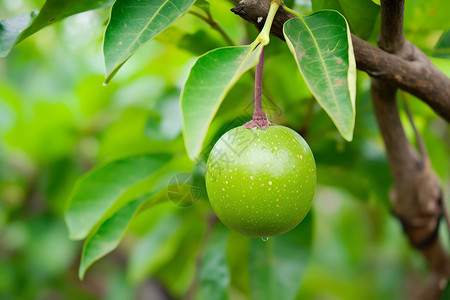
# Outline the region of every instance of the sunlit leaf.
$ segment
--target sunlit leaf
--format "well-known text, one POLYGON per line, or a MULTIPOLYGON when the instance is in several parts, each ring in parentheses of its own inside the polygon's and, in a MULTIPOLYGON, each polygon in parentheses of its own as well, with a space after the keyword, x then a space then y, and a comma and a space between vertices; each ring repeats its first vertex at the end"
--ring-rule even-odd
POLYGON ((310 90, 324 110, 328 113, 343 137, 348 141, 352 141, 355 118, 356 74, 356 68, 350 32, 344 17, 339 12, 328 10, 323 10, 304 17, 291 19, 286 22, 283 30, 286 41, 310 90))
POLYGON ((441 36, 434 49, 435 51, 434 55, 432 56, 449 59, 450 57, 450 31, 445 31, 441 36))
POLYGON ((252 299, 267 300, 279 299, 288 300, 294 300, 300 288, 302 277, 306 269, 310 253, 312 240, 312 217, 310 212, 302 223, 292 230, 279 236, 269 238, 266 242, 261 239, 254 238, 250 239, 249 260, 250 284, 251 288, 252 299))
POLYGON ((351 0, 316 0, 311 2, 314 11, 322 9, 331 9, 336 10, 343 14, 347 19, 349 25, 352 32, 364 39, 368 39, 373 30, 380 10, 380 7, 370 0, 357 0, 359 1, 351 0))
POLYGON ((262 49, 261 43, 256 48, 252 45, 220 48, 209 52, 198 58, 191 70, 181 95, 181 105, 183 124, 183 133, 187 152, 190 158, 194 159, 199 155, 210 124, 220 105, 228 92, 244 72, 257 65, 262 49))
POLYGON ((230 271, 227 262, 227 247, 229 231, 222 223, 218 222, 208 242, 203 256, 199 274, 199 284, 196 299, 221 300, 225 300, 230 299, 228 292, 231 279, 230 278, 230 271))
POLYGON ((188 11, 195 0, 117 0, 114 4, 111 13, 111 17, 105 33, 104 44, 104 52, 106 72, 107 77, 105 82, 109 82, 123 64, 130 58, 133 53, 145 43, 159 34, 173 23, 178 18, 188 11))
POLYGON ((91 171, 79 180, 73 192, 67 209, 65 213, 65 218, 71 239, 80 239, 85 238, 93 227, 114 204, 116 200, 132 186, 148 178, 167 163, 170 159, 172 155, 164 154, 145 154, 126 158, 105 164, 91 171))
POLYGON ((70 0, 47 0, 38 14, 37 10, 29 13, 14 17, 10 19, 0 21, 0 57, 7 56, 12 47, 19 43, 38 31, 47 26, 72 15, 110 5, 114 0, 98 0, 94 1, 88 0, 80 0, 76 1, 70 0))

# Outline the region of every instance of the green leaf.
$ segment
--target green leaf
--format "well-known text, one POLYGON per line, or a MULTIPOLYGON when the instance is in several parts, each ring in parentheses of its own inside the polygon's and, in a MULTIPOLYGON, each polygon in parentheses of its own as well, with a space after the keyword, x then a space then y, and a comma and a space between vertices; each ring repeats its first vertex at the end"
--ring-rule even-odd
POLYGON ((263 46, 261 44, 256 47, 253 45, 220 48, 211 51, 198 58, 191 70, 183 89, 181 96, 181 107, 183 123, 183 134, 188 155, 191 159, 195 159, 199 155, 210 124, 219 107, 227 93, 237 81, 241 75, 256 65, 258 62, 263 46))
POLYGON ((202 260, 199 273, 199 285, 197 291, 196 299, 213 300, 225 300, 230 299, 228 291, 231 281, 229 268, 227 262, 227 248, 229 231, 220 221, 216 225, 205 249, 202 260))
POLYGON ((359 1, 351 0, 318 0, 312 1, 313 9, 314 11, 322 9, 331 9, 336 10, 343 14, 347 19, 352 32, 361 38, 366 39, 370 37, 377 19, 380 9, 381 8, 370 0, 357 0, 359 1))
POLYGON ((305 272, 310 253, 312 241, 312 217, 310 212, 302 223, 292 230, 282 235, 270 238, 266 241, 254 238, 250 239, 249 260, 250 283, 252 299, 265 300, 281 299, 286 300, 291 300, 295 299, 301 285, 302 277, 305 272))
POLYGON ((111 17, 105 33, 104 44, 104 53, 106 72, 106 83, 110 81, 120 68, 131 56, 135 52, 145 43, 155 37, 168 27, 178 18, 189 10, 195 0, 117 0, 112 7, 111 17))
POLYGON ((441 58, 444 58, 449 59, 450 57, 450 31, 445 31, 441 36, 438 41, 435 47, 435 51, 433 56, 441 58))
POLYGON ((311 92, 322 107, 332 119, 342 136, 348 141, 352 141, 355 121, 356 73, 356 66, 350 32, 344 17, 339 12, 328 10, 322 10, 314 13, 301 19, 295 18, 288 20, 284 25, 283 31, 286 41, 311 92))
POLYGON ((11 48, 48 25, 75 14, 94 9, 110 5, 114 0, 98 0, 94 1, 88 0, 80 0, 76 1, 70 0, 47 0, 38 14, 37 10, 29 13, 14 17, 10 19, 0 21, 0 57, 4 57, 10 52, 11 48))
POLYGON ((141 282, 151 275, 161 266, 170 260, 176 253, 178 244, 180 243, 180 237, 183 228, 181 219, 178 215, 170 214, 163 217, 136 245, 131 252, 127 270, 129 278, 135 283, 141 282))
POLYGON ((209 14, 210 12, 210 3, 204 0, 196 0, 194 4, 194 6, 198 7, 199 8, 205 12, 205 13, 209 14))
POLYGON ((9 19, 0 20, 0 57, 5 57, 9 53, 11 49, 15 44, 17 40, 20 33, 29 26, 34 18, 38 13, 38 9, 29 13, 22 14, 9 19))
POLYGON ((147 154, 134 156, 107 163, 89 172, 79 180, 72 193, 68 207, 65 213, 65 218, 71 239, 80 239, 85 238, 94 226, 114 204, 126 190, 138 183, 143 181, 148 178, 167 163, 171 159, 171 155, 165 154, 147 154))
POLYGON ((79 270, 79 278, 82 280, 86 271, 94 262, 114 250, 118 245, 122 239, 130 223, 137 212, 141 204, 152 195, 145 195, 128 203, 112 216, 104 222, 92 236, 86 239, 83 248, 79 270))

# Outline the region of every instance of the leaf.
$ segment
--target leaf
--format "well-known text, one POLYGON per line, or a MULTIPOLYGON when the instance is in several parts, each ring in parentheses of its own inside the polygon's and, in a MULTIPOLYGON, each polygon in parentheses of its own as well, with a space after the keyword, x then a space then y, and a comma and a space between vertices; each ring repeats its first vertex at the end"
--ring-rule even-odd
POLYGON ((172 156, 167 154, 148 154, 134 156, 110 162, 90 171, 79 180, 74 189, 70 198, 68 207, 65 213, 65 220, 69 230, 70 239, 81 239, 86 237, 89 232, 94 226, 114 204, 121 195, 125 193, 127 189, 140 182, 148 178, 169 161, 172 156))
POLYGON ((210 3, 204 0, 196 0, 194 4, 194 6, 198 7, 199 8, 205 12, 205 13, 209 14, 210 12, 210 3))
POLYGON ((109 82, 121 67, 131 56, 135 52, 145 43, 159 34, 165 29, 169 27, 175 20, 189 10, 195 0, 117 0, 112 7, 111 17, 105 33, 104 44, 104 53, 106 72, 106 78, 105 83, 109 82))
POLYGON ((104 222, 92 236, 86 239, 83 248, 79 270, 79 278, 82 280, 86 271, 94 262, 114 250, 118 245, 122 239, 130 223, 137 212, 141 204, 152 195, 145 195, 128 203, 112 216, 104 222))
POLYGON ((29 13, 22 14, 9 19, 0 20, 0 57, 4 57, 8 54, 18 38, 19 34, 30 25, 32 21, 37 14, 39 10, 36 10, 29 13))
POLYGON ((360 0, 356 1, 352 0, 318 0, 312 1, 313 9, 314 11, 322 9, 331 9, 336 10, 343 14, 346 17, 352 32, 361 38, 368 39, 373 31, 380 9, 381 8, 370 0, 360 0))
POLYGON ((0 57, 4 57, 10 52, 11 48, 48 25, 75 14, 94 9, 110 5, 114 0, 98 0, 94 1, 90 0, 80 0, 76 1, 70 0, 47 0, 38 14, 38 10, 37 10, 8 19, 0 21, 0 57))
POLYGON ((449 59, 450 57, 450 31, 445 31, 441 36, 438 41, 434 49, 434 55, 432 55, 436 57, 449 59))
POLYGON ((183 134, 188 155, 191 159, 195 159, 199 155, 210 124, 219 107, 227 93, 240 77, 244 73, 256 65, 258 62, 263 46, 261 44, 256 47, 253 45, 229 47, 221 48, 213 50, 199 57, 192 68, 185 84, 181 96, 181 106, 183 125, 183 134))
POLYGON ((269 238, 269 240, 264 242, 260 239, 252 238, 250 241, 249 260, 250 283, 252 299, 265 300, 281 299, 286 300, 291 300, 295 299, 301 285, 302 277, 305 272, 310 253, 312 241, 312 217, 310 212, 302 223, 292 230, 279 236, 269 238))
POLYGON ((180 235, 183 229, 181 219, 176 215, 170 214, 163 217, 136 245, 133 249, 130 255, 127 272, 132 282, 136 283, 141 282, 151 275, 161 266, 167 262, 176 254, 177 246, 180 241, 180 235))
POLYGON ((314 13, 301 19, 295 18, 288 20, 284 25, 283 31, 287 43, 296 60, 298 66, 308 87, 319 103, 332 119, 342 136, 348 141, 352 141, 355 119, 356 75, 356 66, 351 39, 350 31, 344 17, 339 12, 328 10, 322 10, 314 13))
POLYGON ((231 279, 230 271, 227 262, 227 247, 229 230, 220 222, 218 222, 206 246, 199 272, 199 285, 197 291, 197 295, 196 299, 213 300, 225 300, 230 299, 228 291, 230 285, 231 279))

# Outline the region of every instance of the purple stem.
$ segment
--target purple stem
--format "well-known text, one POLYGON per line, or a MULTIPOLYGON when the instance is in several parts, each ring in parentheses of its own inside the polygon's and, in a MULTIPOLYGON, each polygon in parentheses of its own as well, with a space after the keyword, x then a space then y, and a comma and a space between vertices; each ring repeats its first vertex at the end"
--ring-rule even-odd
POLYGON ((252 120, 243 125, 245 128, 250 129, 256 127, 263 130, 274 124, 269 121, 266 114, 264 112, 262 106, 262 82, 263 72, 264 58, 265 46, 263 46, 259 61, 259 62, 256 68, 255 81, 255 104, 253 118, 252 120))
POLYGON ((255 101, 254 114, 253 119, 262 119, 267 118, 262 108, 262 88, 263 70, 264 62, 265 46, 263 46, 259 61, 259 62, 256 68, 255 81, 255 101))

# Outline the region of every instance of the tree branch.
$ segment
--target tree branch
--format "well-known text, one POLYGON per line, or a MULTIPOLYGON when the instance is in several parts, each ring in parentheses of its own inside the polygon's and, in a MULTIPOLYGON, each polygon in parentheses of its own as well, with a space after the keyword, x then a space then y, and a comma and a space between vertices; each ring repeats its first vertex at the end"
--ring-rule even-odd
MULTIPOLYGON (((357 66, 360 70, 366 72, 373 77, 382 79, 412 94, 426 102, 435 112, 445 119, 450 122, 450 79, 432 64, 426 56, 415 46, 407 42, 409 57, 407 61, 402 58, 380 49, 368 43, 352 34, 353 44, 357 66)), ((232 11, 247 21, 254 24, 260 30, 262 27, 270 5, 271 0, 230 0, 237 5, 232 11)), ((272 26, 272 34, 284 40, 282 29, 284 22, 295 16, 280 9, 277 13, 272 26)))
POLYGON ((381 27, 378 42, 379 47, 390 53, 396 53, 404 48, 405 43, 405 39, 403 33, 403 22, 404 0, 395 0, 391 1, 383 1, 381 6, 382 10, 381 17, 381 27))
MULTIPOLYGON (((438 227, 444 211, 442 197, 442 192, 439 181, 431 167, 427 153, 423 151, 420 156, 407 138, 400 120, 397 104, 396 94, 397 86, 392 85, 390 81, 372 78, 371 92, 375 113, 382 136, 385 143, 387 154, 394 180, 394 185, 391 195, 393 213, 401 220, 405 233, 413 246, 423 254, 431 271, 430 280, 425 288, 412 296, 416 299, 439 299, 450 275, 450 260, 441 243, 438 234, 438 227)), ((383 50, 393 54, 403 62, 408 63, 418 57, 415 46, 406 42, 403 33, 403 22, 404 0, 381 0, 381 28, 378 43, 383 50)), ((432 69, 433 65, 423 58, 417 65, 425 71, 432 69)))
MULTIPOLYGON (((403 20, 404 0, 381 0, 381 30, 378 42, 381 49, 374 46, 353 35, 352 36, 357 68, 366 72, 372 77, 371 91, 375 113, 385 146, 394 181, 391 197, 393 212, 401 221, 405 233, 414 247, 424 255, 431 272, 430 279, 427 285, 420 293, 413 295, 415 299, 438 299, 450 276, 450 260, 443 247, 437 233, 440 220, 444 212, 442 194, 439 181, 431 167, 426 151, 420 154, 407 138, 400 119, 396 99, 396 90, 400 88, 420 98, 448 121, 450 121, 450 80, 430 62, 428 58, 414 45, 406 41, 403 34, 403 20)), ((264 22, 260 20, 267 15, 270 0, 232 0, 237 6, 231 10, 260 29, 264 22)), ((284 22, 295 16, 279 9, 273 24, 272 34, 284 39, 282 29, 284 22)))

